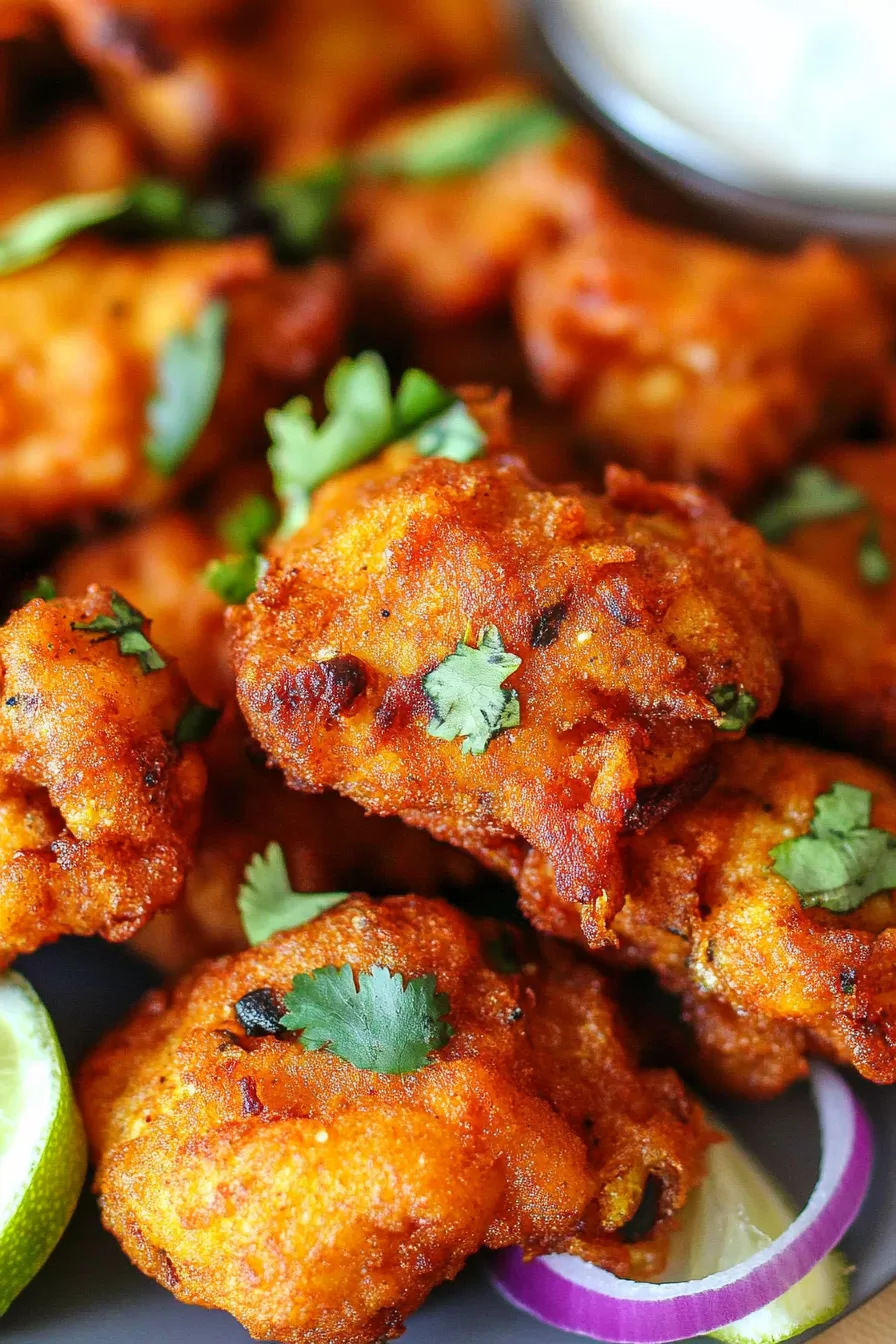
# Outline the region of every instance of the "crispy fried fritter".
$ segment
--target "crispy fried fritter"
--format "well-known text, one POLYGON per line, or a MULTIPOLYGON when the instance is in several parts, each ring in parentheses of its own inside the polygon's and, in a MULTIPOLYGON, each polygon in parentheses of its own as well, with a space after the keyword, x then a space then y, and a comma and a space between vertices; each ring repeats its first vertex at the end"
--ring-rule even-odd
POLYGON ((3 824, 0 851, 0 965, 64 933, 99 934, 115 942, 129 937, 159 907, 174 900, 183 884, 198 826, 206 770, 195 746, 175 746, 175 730, 190 697, 173 661, 144 675, 137 657, 122 655, 115 640, 98 641, 95 633, 73 630, 72 625, 110 612, 109 591, 94 587, 84 596, 50 602, 35 600, 13 614, 0 630, 0 809, 3 824))
POLYGON ((592 230, 547 253, 534 256, 520 272, 516 304, 517 321, 537 381, 547 396, 574 402, 583 428, 613 460, 625 459, 655 478, 695 481, 731 502, 741 501, 781 474, 811 440, 840 433, 850 418, 882 399, 886 376, 889 328, 866 275, 831 244, 812 242, 790 257, 765 257, 719 241, 653 225, 611 207, 604 210, 592 230))
POLYGON ((283 377, 289 359, 303 373, 330 362, 341 337, 344 292, 340 271, 325 263, 304 272, 275 273, 265 245, 253 240, 216 244, 185 244, 129 249, 83 239, 42 264, 0 279, 0 540, 20 540, 34 530, 110 509, 138 511, 158 504, 262 434, 263 409, 281 399, 292 383, 283 377), (145 460, 146 404, 154 390, 156 362, 166 341, 177 331, 192 327, 203 307, 218 296, 230 303, 225 368, 212 418, 182 468, 170 479, 157 474, 145 460), (292 348, 269 353, 271 339, 288 335, 292 348))
POLYGON ((498 5, 486 0, 356 0, 218 0, 213 4, 156 0, 48 0, 74 50, 96 74, 113 109, 136 127, 161 161, 182 171, 201 173, 236 146, 261 153, 268 167, 278 172, 302 162, 337 152, 370 121, 428 82, 454 80, 490 68, 503 54, 506 23, 498 5))
POLYGON ((47 200, 72 193, 100 191, 124 185, 136 174, 137 166, 132 147, 123 132, 107 115, 92 107, 79 107, 67 111, 39 131, 0 142, 0 223, 4 223, 47 200))
POLYGON ((154 993, 99 1048, 81 1070, 78 1090, 94 1152, 104 1222, 138 1266, 188 1302, 230 1310, 255 1336, 305 1344, 366 1344, 401 1334, 403 1319, 481 1246, 521 1245, 532 1253, 564 1248, 629 1275, 661 1266, 670 1217, 700 1176, 707 1134, 700 1112, 672 1073, 640 1072, 601 976, 570 949, 544 947, 522 976, 498 974, 487 967, 483 944, 489 932, 445 903, 400 896, 377 903, 358 896, 318 919, 239 956, 206 964, 172 991, 154 993), (358 973, 383 964, 407 979, 431 973, 450 1001, 451 1040, 417 1073, 393 1076, 363 1071, 327 1052, 306 1052, 295 1035, 246 1037, 233 1010, 237 999, 262 986, 282 996, 297 974, 348 962, 358 973), (645 1241, 630 1244, 621 1231, 639 1208, 649 1175, 660 1185, 659 1220, 645 1241))
MULTIPOLYGON (((717 1085, 753 1096, 770 1095, 806 1072, 805 1052, 822 1052, 879 1083, 896 1082, 896 1014, 893 1007, 896 958, 896 898, 889 892, 875 895, 850 914, 802 907, 797 890, 771 869, 770 848, 809 829, 816 798, 839 780, 873 792, 873 825, 896 833, 896 787, 890 777, 854 758, 763 738, 716 749, 717 781, 701 800, 678 808, 647 833, 627 840, 628 897, 614 924, 624 961, 653 968, 666 988, 684 996, 685 1015, 694 1031, 704 1076, 717 1085)), ((523 908, 536 927, 575 937, 574 915, 541 890, 539 901, 523 897, 523 908)))
MULTIPOLYGON (((574 127, 557 141, 536 143, 505 156, 483 171, 435 181, 372 180, 356 186, 346 206, 347 216, 357 235, 352 262, 373 308, 385 304, 415 318, 442 322, 479 316, 507 303, 517 271, 529 256, 592 227, 601 207, 601 151, 593 134, 574 127)), ((434 110, 431 106, 402 114, 374 133, 362 148, 368 152, 388 150, 390 138, 409 129, 434 110)), ((483 90, 457 106, 520 101, 527 88, 518 81, 483 90)))
POLYGON ((640 475, 610 469, 606 497, 540 487, 515 457, 465 463, 419 459, 408 446, 397 446, 372 465, 336 479, 318 491, 310 522, 287 543, 244 608, 232 609, 233 655, 241 706, 254 735, 296 788, 336 788, 371 811, 400 816, 507 872, 539 867, 540 854, 553 862, 564 898, 577 902, 594 941, 600 941, 623 896, 618 835, 637 820, 639 791, 673 784, 697 766, 710 748, 720 716, 708 697, 722 683, 748 689, 761 716, 772 712, 779 692, 779 646, 789 623, 789 607, 771 571, 761 539, 697 489, 648 485, 640 475), (422 681, 465 638, 470 643, 489 624, 523 665, 506 682, 519 696, 522 726, 499 733, 482 754, 466 754, 458 740, 442 741, 426 732, 435 712, 422 681))
POLYGON ((840 517, 798 526, 773 552, 775 566, 798 602, 801 630, 788 663, 785 684, 786 702, 832 741, 896 767, 896 585, 892 579, 874 585, 862 577, 859 548, 872 528, 885 555, 896 565, 896 447, 881 445, 851 445, 831 450, 818 458, 819 464, 840 481, 859 487, 869 506, 840 517))
POLYGON ((74 595, 96 580, 118 591, 152 619, 154 636, 162 647, 175 652, 194 692, 208 703, 224 707, 224 717, 204 751, 209 768, 209 785, 193 863, 181 899, 136 934, 134 949, 167 972, 180 972, 207 955, 240 950, 246 943, 235 899, 248 860, 274 840, 283 847, 292 884, 300 891, 371 889, 375 894, 414 889, 425 895, 458 891, 471 886, 479 874, 472 859, 393 819, 367 818, 356 805, 333 794, 301 797, 286 787, 279 772, 265 768, 250 749, 248 733, 233 703, 233 683, 226 655, 223 602, 202 582, 203 568, 222 548, 188 514, 172 512, 158 516, 112 538, 81 546, 65 557, 55 571, 60 592, 74 595))

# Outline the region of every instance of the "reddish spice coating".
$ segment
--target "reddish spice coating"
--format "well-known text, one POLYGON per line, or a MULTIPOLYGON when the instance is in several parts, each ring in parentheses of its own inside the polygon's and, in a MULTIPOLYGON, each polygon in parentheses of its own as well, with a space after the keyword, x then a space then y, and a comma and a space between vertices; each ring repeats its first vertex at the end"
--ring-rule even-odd
POLYGON ((481 1246, 521 1245, 532 1254, 564 1248, 630 1276, 659 1270, 674 1213, 700 1176, 708 1134, 700 1111, 671 1072, 640 1071, 604 978, 572 948, 520 939, 521 974, 499 974, 488 967, 488 943, 497 931, 440 902, 400 896, 375 903, 357 896, 310 923, 241 954, 207 963, 170 991, 154 992, 85 1062, 77 1086, 94 1153, 103 1219, 141 1269, 169 1286, 183 1301, 229 1310, 257 1337, 299 1344, 366 1344, 401 1334, 404 1317, 481 1246), (449 1000, 453 1037, 417 1073, 393 1076, 364 1072, 327 1052, 306 1052, 294 1034, 245 1036, 233 1004, 260 986, 282 995, 300 972, 348 963, 358 972, 382 964, 408 978, 432 973, 449 1000), (641 1241, 629 1242, 623 1230, 638 1209, 651 1176, 661 1189, 657 1222, 641 1241))

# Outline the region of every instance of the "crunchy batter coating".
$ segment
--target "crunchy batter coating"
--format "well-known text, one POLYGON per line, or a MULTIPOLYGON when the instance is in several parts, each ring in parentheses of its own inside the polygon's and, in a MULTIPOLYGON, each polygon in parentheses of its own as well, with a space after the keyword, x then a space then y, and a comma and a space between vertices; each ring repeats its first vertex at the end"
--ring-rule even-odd
POLYGON ((691 774, 709 750, 722 718, 709 697, 721 683, 748 690, 759 716, 772 712, 779 693, 779 645, 786 637, 790 610, 757 534, 733 521, 723 506, 694 489, 649 485, 641 476, 610 468, 606 497, 540 487, 515 457, 461 463, 417 457, 412 448, 398 445, 374 464, 336 479, 318 492, 310 522, 287 543, 244 608, 230 610, 239 700, 253 734, 295 788, 336 788, 374 812, 401 816, 504 871, 539 870, 540 855, 552 863, 565 898, 578 903, 593 941, 600 942, 624 895, 618 836, 640 822, 645 798, 691 774), (464 641, 490 625, 521 664, 505 683, 519 696, 521 725, 497 734, 481 754, 465 754, 458 740, 442 741, 426 732, 435 711, 422 680, 464 641))
POLYGON ((501 975, 488 968, 483 944, 494 931, 441 902, 399 896, 376 903, 358 896, 315 921, 236 957, 207 963, 172 991, 152 993, 85 1063, 77 1086, 94 1152, 103 1220, 138 1266, 188 1302, 230 1310, 254 1336, 305 1344, 366 1344, 400 1335, 404 1318, 481 1246, 523 1245, 532 1254, 562 1247, 630 1275, 660 1266, 671 1218, 701 1174, 707 1132, 699 1110, 671 1072, 639 1072, 617 1012, 599 973, 569 948, 544 946, 522 975, 501 975), (382 964, 408 978, 431 973, 449 1000, 453 1037, 419 1072, 397 1076, 363 1071, 327 1052, 306 1052, 294 1035, 246 1037, 233 1011, 236 1000, 262 986, 282 995, 296 974, 348 962, 357 973, 382 964), (643 1241, 628 1242, 621 1232, 641 1204, 649 1175, 660 1185, 659 1220, 643 1241))
POLYGON ((896 586, 891 578, 873 585, 863 578, 859 562, 861 542, 872 524, 884 554, 896 563, 896 446, 876 445, 846 445, 824 453, 817 462, 840 481, 860 489, 869 506, 837 518, 800 525, 773 552, 776 568, 795 597, 800 611, 800 635, 788 661, 785 683, 786 702, 827 738, 891 766, 896 766, 896 586))
MULTIPOLYGON (((804 908, 794 887, 771 869, 770 848, 809 829, 816 798, 838 780, 873 792, 872 825, 896 833, 896 786, 889 776, 851 757, 763 738, 717 749, 717 783, 698 801, 678 808, 647 833, 625 842, 629 880, 627 900, 614 925, 626 963, 652 967, 666 988, 684 996, 685 1015, 694 1031, 703 1073, 716 1085, 752 1096, 772 1095, 806 1072, 805 1053, 819 1052, 851 1066, 876 1083, 896 1083, 896 1016, 893 1009, 896 955, 896 898, 891 891, 875 895, 850 914, 835 914, 823 908, 804 908)), ((555 899, 533 901, 523 892, 523 909, 536 926, 571 938, 577 933, 574 917, 555 899)))
POLYGON ((0 278, 0 540, 15 541, 44 526, 90 517, 100 510, 140 511, 158 504, 263 433, 261 413, 293 386, 293 377, 283 378, 290 361, 304 376, 321 365, 328 366, 341 339, 344 293, 341 274, 327 263, 304 272, 274 272, 266 246, 255 239, 216 244, 183 244, 129 249, 89 239, 76 242, 39 266, 0 278), (211 419, 182 467, 172 478, 159 475, 145 459, 146 403, 154 389, 156 361, 167 340, 176 332, 191 328, 207 303, 220 296, 230 300, 224 373, 211 419), (268 354, 272 338, 289 336, 289 347, 268 354))
POLYGON ((0 849, 0 965, 65 933, 94 934, 116 941, 130 937, 155 909, 174 900, 182 887, 194 844, 206 771, 196 747, 174 745, 175 730, 191 697, 173 662, 144 674, 136 657, 122 655, 115 639, 98 642, 95 634, 71 628, 110 611, 110 592, 93 586, 84 596, 50 602, 36 599, 12 615, 0 631, 0 812, 3 822, 0 849))
POLYGON ((222 549, 197 521, 185 513, 169 511, 111 538, 83 545, 62 559, 55 573, 61 594, 77 594, 95 580, 117 590, 152 619, 154 636, 162 647, 174 651, 195 693, 207 703, 225 707, 224 717, 204 751, 210 779, 194 859, 180 900, 159 913, 134 936, 133 949, 168 973, 183 971, 205 956, 240 950, 247 945, 235 899, 248 860, 274 840, 283 847, 292 883, 299 891, 354 890, 364 885, 375 894, 414 889, 425 895, 467 890, 481 876, 474 862, 462 853, 392 819, 366 817, 356 805, 335 795, 299 796, 285 786, 279 771, 267 769, 250 748, 248 733, 233 703, 234 689, 226 653, 224 604, 202 581, 203 566, 222 549))
POLYGON ((831 244, 815 242, 786 257, 766 257, 729 244, 640 221, 611 206, 602 211, 592 230, 551 251, 534 255, 520 273, 516 302, 517 319, 535 378, 547 396, 574 402, 583 428, 613 460, 627 460, 654 478, 695 481, 732 503, 745 500, 782 473, 811 440, 840 433, 854 415, 883 400, 890 330, 866 274, 831 244))
MULTIPOLYGON (((592 227, 603 203, 601 148, 592 133, 572 127, 562 138, 533 144, 506 155, 484 170, 435 181, 373 180, 357 185, 346 205, 346 214, 357 234, 352 263, 373 311, 387 307, 426 321, 447 322, 480 316, 508 303, 517 271, 528 257, 592 227)), ((390 138, 411 128, 434 111, 432 105, 407 111, 380 128, 361 146, 367 152, 387 150, 390 138)), ((459 108, 519 101, 521 95, 538 96, 521 81, 504 81, 453 104, 459 108)))

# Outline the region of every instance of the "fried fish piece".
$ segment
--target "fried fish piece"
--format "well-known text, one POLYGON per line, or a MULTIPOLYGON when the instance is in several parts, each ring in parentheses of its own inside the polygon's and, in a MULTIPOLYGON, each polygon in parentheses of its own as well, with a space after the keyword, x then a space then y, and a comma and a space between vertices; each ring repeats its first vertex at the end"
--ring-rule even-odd
POLYGON ((839 516, 796 526, 773 550, 774 564, 798 603, 800 615, 800 633, 788 659, 785 682, 785 702, 827 739, 890 766, 896 766, 896 585, 885 567, 896 565, 896 447, 882 444, 840 446, 818 457, 817 464, 841 485, 855 487, 865 499, 839 516), (869 541, 885 568, 868 571, 862 552, 869 541))
POLYGON ((317 493, 309 522, 286 543, 244 608, 231 609, 232 653, 242 710, 254 736, 294 788, 335 788, 376 813, 399 816, 508 873, 552 861, 563 897, 577 903, 594 940, 600 942, 624 895, 618 838, 638 814, 639 792, 675 783, 698 767, 727 723, 710 696, 743 691, 752 714, 769 715, 780 690, 779 651, 788 638, 790 608, 757 533, 732 520, 724 506, 695 489, 648 484, 639 474, 609 469, 606 496, 541 487, 517 458, 500 457, 466 463, 420 458, 410 445, 397 445, 374 463, 334 479, 317 493), (430 675, 450 657, 443 692, 434 699, 430 675), (511 658, 495 680, 483 639, 496 659, 511 658), (457 672, 465 661, 479 643, 477 670, 457 672), (449 724, 455 713, 462 719, 453 741, 449 724))
POLYGON ((660 1269, 673 1216, 699 1178, 708 1134, 701 1112, 672 1072, 640 1071, 620 1016, 601 975, 570 948, 541 945, 519 974, 497 974, 486 962, 489 930, 443 902, 401 896, 374 902, 360 895, 311 922, 237 956, 206 963, 172 990, 154 992, 87 1058, 77 1084, 94 1155, 103 1220, 138 1266, 186 1302, 230 1311, 255 1337, 299 1344, 367 1344, 401 1335, 405 1317, 482 1246, 520 1245, 532 1254, 564 1249, 629 1276, 660 1269), (360 975, 383 966, 407 981, 430 975, 449 1002, 450 1039, 418 1071, 396 1075, 363 1070, 330 1052, 305 1050, 295 1033, 276 1032, 277 1006, 297 975, 344 964, 360 975), (247 1035, 234 1011, 238 1001, 258 990, 274 1011, 274 1034, 247 1035), (659 1193, 657 1222, 639 1241, 625 1232, 650 1182, 659 1193))
POLYGON ((0 630, 0 812, 3 821, 0 851, 0 965, 65 933, 100 934, 114 942, 130 937, 155 909, 176 899, 193 853, 206 774, 196 747, 176 744, 176 731, 191 698, 173 660, 157 652, 144 671, 145 653, 125 651, 114 636, 75 628, 112 614, 110 591, 92 586, 84 596, 47 602, 37 598, 13 614, 0 630))
POLYGON ((95 580, 116 590, 152 619, 154 636, 161 646, 174 652, 194 692, 206 703, 223 708, 223 718, 204 750, 209 770, 209 784, 192 866, 179 901, 156 916, 134 936, 133 949, 168 973, 184 971, 204 956, 240 950, 247 945, 235 898, 248 861, 274 841, 283 849, 291 881, 297 891, 354 890, 364 885, 376 894, 415 889, 424 895, 461 892, 482 878, 476 864, 468 856, 392 819, 366 817, 358 806, 335 795, 299 795, 287 788, 279 772, 264 767, 235 706, 233 680, 227 657, 223 601, 202 581, 205 566, 224 546, 190 514, 172 511, 149 519, 113 537, 79 546, 62 559, 55 572, 60 593, 77 594, 95 580))
MULTIPOLYGON (((528 258, 592 228, 603 204, 602 151, 593 134, 570 123, 568 129, 507 153, 479 171, 430 180, 410 180, 373 177, 354 186, 344 210, 355 235, 352 265, 374 313, 385 304, 391 311, 428 323, 453 323, 460 319, 477 318, 507 305, 517 272, 528 258)), ((387 155, 394 138, 415 133, 434 113, 449 108, 468 118, 505 106, 513 107, 538 98, 537 90, 522 81, 505 80, 448 103, 413 107, 397 115, 360 143, 360 155, 387 155)))
MULTIPOLYGON (((896 1083, 896 897, 891 890, 876 893, 848 914, 802 904, 796 889, 772 868, 772 848, 809 830, 817 799, 839 781, 872 793, 872 825, 896 834, 896 786, 888 775, 851 757, 763 737, 716 749, 717 780, 701 800, 677 808, 647 833, 626 840, 628 895, 614 924, 625 963, 650 967, 668 990, 684 996, 684 1010, 696 1038, 697 1062, 714 1085, 755 1097, 772 1094, 806 1071, 805 1054, 820 1053, 857 1070, 877 1083, 896 1083)), ((534 902, 523 895, 523 910, 537 927, 569 937, 578 935, 574 914, 554 896, 534 902)))
POLYGON ((641 221, 613 206, 602 211, 593 228, 556 248, 532 256, 520 270, 516 296, 517 321, 535 379, 546 396, 574 403, 582 428, 611 460, 625 460, 655 478, 697 482, 733 504, 747 500, 785 471, 809 443, 841 434, 852 418, 883 402, 891 329, 865 272, 831 243, 812 241, 790 256, 764 256, 730 244, 641 221))
POLYGON ((86 519, 108 509, 134 513, 156 506, 259 438, 264 408, 277 403, 294 384, 282 376, 288 367, 307 372, 330 362, 340 342, 345 294, 341 271, 327 262, 303 272, 275 272, 266 245, 257 240, 128 248, 91 238, 74 242, 40 265, 0 278, 0 541, 20 542, 46 526, 86 519), (171 476, 160 475, 146 459, 147 403, 156 388, 158 359, 172 335, 193 328, 200 314, 217 298, 229 304, 224 369, 211 418, 181 467, 171 476), (269 346, 278 337, 289 339, 289 350, 269 346))

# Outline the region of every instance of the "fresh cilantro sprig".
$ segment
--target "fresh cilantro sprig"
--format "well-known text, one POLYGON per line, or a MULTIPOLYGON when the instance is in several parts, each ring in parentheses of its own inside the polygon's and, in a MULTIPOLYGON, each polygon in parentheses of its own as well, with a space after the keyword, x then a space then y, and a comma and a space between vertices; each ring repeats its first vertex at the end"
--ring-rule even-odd
POLYGON ((315 425, 310 400, 296 396, 281 409, 268 411, 265 421, 273 443, 268 455, 274 486, 284 512, 278 536, 288 537, 307 521, 312 491, 331 477, 365 461, 391 442, 410 437, 429 456, 451 457, 454 461, 468 461, 482 453, 486 437, 462 403, 422 370, 410 369, 404 374, 393 399, 388 369, 380 355, 367 351, 356 358, 342 360, 332 371, 324 388, 328 415, 320 426, 315 425))
POLYGON ((356 976, 351 965, 329 966, 294 977, 292 990, 284 997, 286 1012, 280 1023, 286 1030, 302 1030, 302 1046, 309 1051, 326 1050, 360 1069, 383 1074, 407 1074, 417 1072, 429 1062, 432 1052, 443 1048, 454 1033, 446 1018, 450 1008, 448 996, 437 992, 435 975, 425 975, 405 981, 402 976, 379 964, 356 976))
POLYGON ((506 651, 497 628, 490 623, 480 629, 477 645, 473 647, 463 640, 459 641, 454 652, 423 678, 423 688, 433 707, 434 713, 427 726, 428 735, 447 741, 462 737, 461 751, 465 754, 483 754, 496 734, 519 725, 521 720, 519 699, 516 691, 503 686, 504 680, 519 668, 522 660, 518 656, 506 651))
POLYGON ((146 404, 150 433, 143 449, 147 461, 160 475, 171 476, 181 467, 208 421, 218 392, 224 365, 224 346, 228 309, 225 300, 213 300, 201 311, 192 328, 173 333, 164 344, 157 360, 155 393, 146 404))
POLYGON ((275 242, 288 254, 304 254, 319 247, 329 228, 350 180, 351 170, 346 159, 334 159, 307 173, 267 179, 260 182, 255 189, 255 202, 272 220, 275 242))
POLYGON ((875 586, 888 582, 892 574, 892 565, 880 542, 879 525, 871 503, 861 489, 841 480, 820 465, 805 465, 796 469, 781 492, 767 501, 754 517, 754 524, 768 541, 774 544, 784 542, 797 527, 850 515, 866 510, 869 516, 869 523, 860 543, 856 558, 857 568, 863 580, 870 585, 875 586))
POLYGON ((174 740, 177 746, 206 740, 211 733, 220 718, 221 710, 216 708, 207 706, 192 698, 176 725, 174 740))
POLYGON ((815 798, 813 819, 806 834, 783 841, 770 850, 773 870, 796 888, 804 908, 820 906, 834 913, 848 913, 858 908, 875 893, 896 888, 896 835, 870 825, 872 800, 870 791, 837 780, 828 791, 815 798))
POLYGON ((131 193, 126 187, 104 191, 67 195, 43 203, 9 221, 0 232, 0 275, 7 275, 36 264, 50 257, 70 238, 101 223, 105 223, 125 213, 131 202, 131 193))
POLYGON ((554 142, 569 130, 570 122, 548 102, 536 99, 496 97, 462 104, 437 111, 392 135, 387 142, 381 143, 360 156, 357 162, 357 170, 361 175, 398 177, 410 180, 435 180, 482 171, 509 154, 535 144, 554 142))
POLYGON ((235 552, 222 559, 212 559, 203 572, 203 580, 207 586, 227 603, 237 605, 245 602, 256 587, 267 566, 267 562, 260 549, 277 524, 277 511, 275 506, 265 495, 253 494, 246 497, 222 520, 219 530, 221 537, 235 552))
POLYGON ((263 854, 255 854, 249 861, 237 898, 237 904, 246 938, 252 946, 265 941, 277 932, 303 925, 348 898, 348 892, 322 893, 300 893, 293 890, 289 877, 282 846, 272 841, 263 854))
POLYGON ((714 688, 709 697, 710 701, 720 714, 720 720, 717 725, 721 732, 738 732, 747 729, 755 718, 759 705, 756 698, 734 683, 727 683, 714 688))
POLYGON ((112 615, 100 614, 88 622, 71 622, 71 629, 92 633, 97 636, 94 642, 99 643, 115 638, 120 655, 137 657, 140 670, 144 675, 166 667, 165 660, 149 641, 143 630, 147 618, 116 591, 110 591, 110 601, 112 615))
POLYGON ((37 597, 48 601, 54 599, 57 595, 57 588, 54 579, 47 575, 38 575, 32 582, 21 589, 20 600, 22 605, 37 597))

